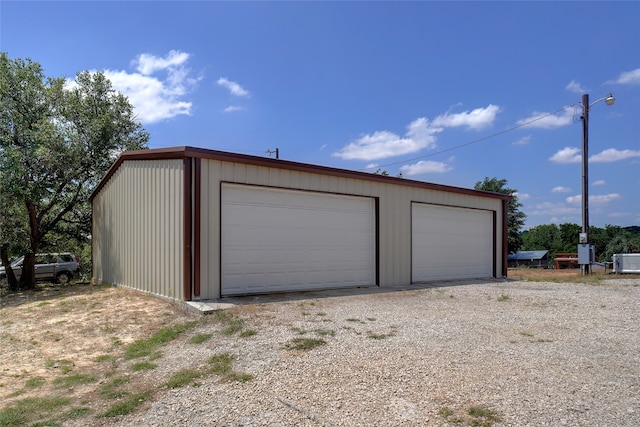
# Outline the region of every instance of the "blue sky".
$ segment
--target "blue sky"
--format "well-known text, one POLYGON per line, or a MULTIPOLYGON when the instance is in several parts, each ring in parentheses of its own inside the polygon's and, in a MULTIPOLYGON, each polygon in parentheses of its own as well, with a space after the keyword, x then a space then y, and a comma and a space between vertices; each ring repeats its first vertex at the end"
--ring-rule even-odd
POLYGON ((153 2, 59 2, 5 1, 0 2, 0 49, 13 58, 30 58, 42 65, 47 76, 72 78, 79 70, 103 70, 116 88, 130 97, 138 118, 151 135, 150 148, 188 145, 268 157, 267 150, 278 148, 282 159, 373 172, 378 168, 405 178, 470 188, 486 177, 504 178, 518 193, 528 220, 525 226, 566 222, 581 223, 581 94, 588 92, 593 102, 612 92, 617 101, 611 107, 599 101, 590 108, 590 225, 640 225, 640 2, 153 2))

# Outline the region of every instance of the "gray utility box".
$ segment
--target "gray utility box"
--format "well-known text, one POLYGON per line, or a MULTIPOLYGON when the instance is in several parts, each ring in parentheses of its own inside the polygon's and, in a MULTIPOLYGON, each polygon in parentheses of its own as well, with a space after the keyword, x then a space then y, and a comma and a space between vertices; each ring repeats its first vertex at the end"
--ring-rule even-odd
POLYGON ((578 244, 578 264, 582 265, 591 264, 595 261, 594 253, 595 253, 593 245, 585 244, 578 244))
POLYGON ((617 274, 618 273, 640 273, 640 253, 636 254, 615 254, 612 256, 613 266, 613 272, 617 274))

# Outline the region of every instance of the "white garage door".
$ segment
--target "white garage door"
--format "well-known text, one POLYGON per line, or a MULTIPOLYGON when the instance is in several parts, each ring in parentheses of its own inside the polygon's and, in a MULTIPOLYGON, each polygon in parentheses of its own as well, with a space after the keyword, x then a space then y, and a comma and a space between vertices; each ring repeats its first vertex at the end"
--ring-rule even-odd
POLYGON ((412 282, 474 278, 485 278, 493 276, 494 250, 494 240, 493 213, 489 211, 440 206, 420 203, 412 203, 412 282))
POLYGON ((221 294, 228 295, 364 286, 375 284, 375 204, 372 198, 357 197, 229 184, 222 185, 221 221, 222 258, 221 267, 221 294))

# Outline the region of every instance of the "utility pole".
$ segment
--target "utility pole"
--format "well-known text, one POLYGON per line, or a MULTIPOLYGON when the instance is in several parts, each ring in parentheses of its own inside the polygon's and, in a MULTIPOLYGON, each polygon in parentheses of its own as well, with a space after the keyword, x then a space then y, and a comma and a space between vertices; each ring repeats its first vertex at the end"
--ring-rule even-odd
MULTIPOLYGON (((582 97, 582 105, 583 109, 582 120, 583 127, 582 150, 582 233, 583 239, 581 239, 580 243, 589 244, 589 231, 588 182, 588 139, 589 117, 589 94, 585 93, 582 97)), ((581 269, 581 274, 582 276, 590 274, 590 264, 582 264, 581 269)))
POLYGON ((583 126, 582 147, 582 222, 582 228, 578 248, 578 256, 581 267, 581 276, 588 275, 591 273, 592 252, 589 243, 589 233, 590 229, 589 225, 588 188, 588 143, 589 117, 590 107, 603 100, 608 107, 614 104, 615 99, 610 92, 606 97, 598 99, 590 104, 589 99, 589 95, 585 93, 582 97, 582 122, 583 126))

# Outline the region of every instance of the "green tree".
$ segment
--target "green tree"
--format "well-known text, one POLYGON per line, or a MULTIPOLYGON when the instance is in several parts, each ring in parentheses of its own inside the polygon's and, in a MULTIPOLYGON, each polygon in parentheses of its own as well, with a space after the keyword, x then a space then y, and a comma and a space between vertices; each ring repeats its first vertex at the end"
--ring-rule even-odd
POLYGON ((518 252, 522 245, 521 230, 524 225, 526 214, 519 209, 523 206, 518 200, 517 190, 513 189, 507 187, 507 180, 503 179, 491 178, 485 177, 484 181, 480 181, 475 184, 474 189, 479 190, 510 195, 513 198, 508 203, 507 222, 508 234, 507 238, 508 242, 508 249, 510 253, 518 252))
POLYGON ((522 234, 523 243, 522 248, 524 250, 545 250, 549 251, 548 256, 550 260, 554 259, 557 253, 570 252, 576 252, 577 240, 569 250, 563 241, 563 230, 566 231, 570 227, 559 227, 555 224, 543 224, 531 228, 522 234))
MULTIPOLYGON (((69 239, 81 240, 89 238, 91 220, 88 196, 118 154, 125 150, 146 148, 149 135, 134 118, 132 106, 125 96, 115 91, 102 73, 80 72, 71 84, 63 78, 45 77, 41 65, 28 59, 11 59, 3 51, 0 55, 0 189, 7 207, 2 209, 17 216, 10 224, 0 223, 0 248, 4 248, 7 254, 17 249, 24 250, 25 259, 20 283, 12 285, 21 288, 32 288, 35 284, 34 267, 35 253, 47 243, 47 237, 64 236, 69 239)), ((3 256, 3 264, 7 267, 6 260, 3 256)))
POLYGON ((571 253, 576 252, 579 240, 579 236, 581 231, 581 227, 577 224, 571 223, 564 223, 559 225, 559 236, 561 243, 561 248, 558 252, 562 252, 571 253))

